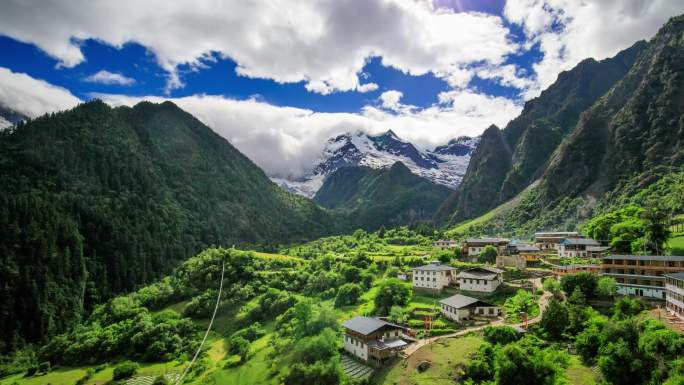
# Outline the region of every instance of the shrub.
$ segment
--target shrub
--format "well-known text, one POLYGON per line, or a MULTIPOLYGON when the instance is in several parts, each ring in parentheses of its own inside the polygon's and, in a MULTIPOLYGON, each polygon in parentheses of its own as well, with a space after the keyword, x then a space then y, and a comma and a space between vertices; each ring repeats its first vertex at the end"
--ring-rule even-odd
POLYGON ((337 296, 335 300, 334 306, 338 307, 357 304, 360 297, 363 293, 363 288, 359 285, 355 283, 348 283, 341 286, 338 291, 337 296))
POLYGON ((47 362, 41 362, 38 367, 38 372, 41 373, 46 373, 50 372, 51 368, 50 362, 49 362, 45 361, 47 362))
POLYGON ((492 344, 498 344, 505 345, 516 341, 520 338, 520 334, 513 329, 512 327, 508 326, 494 327, 488 326, 483 329, 483 334, 486 341, 492 344))
POLYGON ((396 305, 403 306, 407 304, 411 297, 412 293, 411 286, 397 279, 388 279, 381 284, 374 300, 375 307, 378 314, 383 315, 387 315, 392 307, 396 305))
POLYGON ((113 373, 113 379, 116 380, 126 379, 131 377, 137 373, 139 366, 137 363, 127 361, 120 364, 114 368, 113 373))
POLYGON ((160 375, 155 378, 151 385, 168 385, 169 383, 167 379, 162 375, 160 375))

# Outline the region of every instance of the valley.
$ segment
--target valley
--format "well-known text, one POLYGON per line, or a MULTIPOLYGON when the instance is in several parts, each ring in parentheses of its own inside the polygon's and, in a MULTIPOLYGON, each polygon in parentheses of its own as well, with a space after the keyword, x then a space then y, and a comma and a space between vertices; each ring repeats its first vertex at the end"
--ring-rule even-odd
MULTIPOLYGON (((45 26, 80 25, 57 50, 26 42, 46 31, 11 37, 0 22, 0 48, 36 63, 19 70, 0 60, 0 385, 154 385, 175 384, 282 385, 684 385, 684 15, 645 18, 659 24, 652 34, 630 34, 601 54, 559 41, 574 33, 572 12, 547 3, 528 13, 515 11, 524 5, 505 1, 498 15, 447 9, 437 2, 367 2, 356 6, 317 4, 331 13, 322 18, 309 4, 253 4, 222 9, 215 4, 182 11, 182 24, 164 10, 117 25, 125 34, 87 32, 98 23, 79 24, 77 17, 45 26), (191 44, 180 39, 165 47, 151 46, 189 21, 200 21, 212 31, 229 24, 230 49, 214 49, 225 41, 204 36, 191 44), (344 27, 349 46, 316 40, 331 28, 375 15, 394 22, 344 27), (420 51, 420 44, 404 44, 413 34, 431 42, 431 48, 409 61, 404 51, 420 51), (140 19, 155 26, 154 40, 127 30, 140 19), (353 40, 392 27, 398 19, 403 28, 366 43, 353 40), (468 49, 448 44, 470 33, 479 36, 468 49), (483 31, 504 31, 497 43, 483 31), (102 63, 123 66, 114 72, 99 68, 102 63), (206 20, 207 8, 226 18, 206 20), (466 26, 458 33, 440 30, 453 25, 466 26), (351 45, 365 50, 344 58, 351 45), (253 5, 260 17, 243 18, 253 5), (256 31, 264 19, 269 33, 256 31), (548 57, 555 43, 564 47, 548 57), (473 21, 489 24, 470 30, 473 21)), ((177 36, 190 39, 209 31, 194 27, 177 36)), ((68 13, 26 7, 58 19, 68 13)), ((24 8, 5 3, 0 7, 21 15, 24 8)), ((635 7, 621 17, 651 10, 635 7)))

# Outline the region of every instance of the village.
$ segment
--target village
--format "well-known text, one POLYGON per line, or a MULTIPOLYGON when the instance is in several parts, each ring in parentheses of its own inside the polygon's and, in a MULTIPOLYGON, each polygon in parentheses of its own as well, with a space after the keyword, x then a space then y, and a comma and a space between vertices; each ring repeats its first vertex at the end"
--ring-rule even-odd
POLYGON ((442 338, 463 336, 470 332, 477 332, 488 326, 508 325, 519 334, 526 333, 529 326, 540 320, 551 294, 543 290, 542 281, 549 279, 560 281, 566 275, 582 273, 614 279, 616 296, 638 297, 652 308, 662 310, 669 324, 682 330, 684 323, 684 256, 640 255, 612 254, 611 248, 576 232, 538 232, 532 242, 526 242, 501 238, 471 238, 460 240, 438 240, 433 242, 433 248, 461 255, 459 267, 436 260, 397 274, 398 278, 411 284, 414 294, 426 298, 433 298, 433 306, 415 307, 408 322, 393 322, 388 317, 356 316, 343 323, 344 350, 348 357, 343 357, 345 371, 353 377, 368 376, 375 369, 381 368, 396 359, 405 360, 420 348, 442 338), (525 311, 511 315, 502 308, 502 299, 516 290, 524 290, 533 294, 539 310, 532 315, 525 311), (440 335, 429 331, 446 323, 453 325, 457 331, 440 335))

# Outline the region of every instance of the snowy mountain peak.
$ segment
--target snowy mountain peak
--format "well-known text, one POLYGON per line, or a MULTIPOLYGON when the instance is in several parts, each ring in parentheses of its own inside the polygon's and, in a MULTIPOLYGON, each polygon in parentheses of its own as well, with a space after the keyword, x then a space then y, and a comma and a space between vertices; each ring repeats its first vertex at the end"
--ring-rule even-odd
POLYGON ((457 188, 467 168, 470 158, 470 154, 478 142, 480 138, 461 137, 450 140, 448 144, 436 147, 433 151, 421 151, 411 143, 401 140, 391 129, 382 134, 373 136, 362 132, 348 133, 339 135, 328 140, 318 160, 308 173, 299 178, 289 180, 272 178, 275 182, 285 189, 312 198, 324 182, 325 177, 331 174, 341 167, 358 166, 367 166, 373 168, 381 168, 390 167, 397 162, 401 162, 415 174, 451 188, 457 188))

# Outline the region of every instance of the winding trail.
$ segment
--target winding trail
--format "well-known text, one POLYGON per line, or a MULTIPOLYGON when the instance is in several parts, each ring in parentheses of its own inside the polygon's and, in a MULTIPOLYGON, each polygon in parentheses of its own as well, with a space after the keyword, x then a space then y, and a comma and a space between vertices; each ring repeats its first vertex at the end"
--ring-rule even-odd
MULTIPOLYGON (((498 320, 485 325, 467 328, 453 333, 421 339, 405 348, 402 355, 405 359, 409 357, 419 349, 440 339, 459 337, 471 332, 478 331, 488 326, 501 326, 506 325, 503 320, 498 320)), ((538 302, 540 309, 539 315, 533 318, 528 320, 528 325, 535 324, 541 320, 543 313, 547 306, 552 294, 548 292, 545 292, 540 298, 538 302)), ((534 279, 533 282, 535 288, 540 287, 541 285, 541 280, 534 279)), ((507 324, 512 325, 522 326, 522 322, 517 324, 507 324)))

